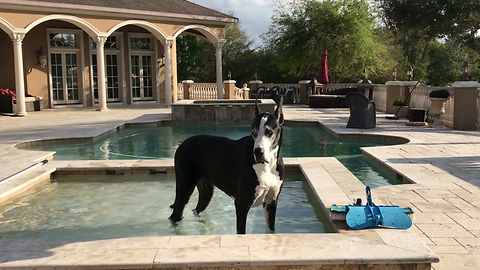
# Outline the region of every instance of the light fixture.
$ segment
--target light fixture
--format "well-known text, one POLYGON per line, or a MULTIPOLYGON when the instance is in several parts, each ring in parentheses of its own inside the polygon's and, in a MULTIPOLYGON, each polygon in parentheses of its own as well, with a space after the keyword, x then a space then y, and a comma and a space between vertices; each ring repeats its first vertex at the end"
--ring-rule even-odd
POLYGON ((159 59, 158 57, 158 64, 159 68, 164 67, 166 63, 165 56, 166 55, 162 55, 159 59))
POLYGON ((462 71, 462 73, 464 81, 468 81, 469 71, 469 63, 467 59, 463 64, 462 71))
POLYGON ((368 70, 364 69, 362 75, 362 79, 363 81, 367 80, 367 71, 368 70))
POLYGON ((397 80, 397 70, 395 65, 392 70, 392 80, 395 81, 397 80))
POLYGON ((46 68, 47 63, 48 59, 47 55, 44 50, 42 45, 39 50, 36 51, 38 63, 39 64, 41 68, 46 68))
POLYGON ((411 81, 413 77, 413 67, 410 65, 407 71, 407 75, 408 81, 411 81))

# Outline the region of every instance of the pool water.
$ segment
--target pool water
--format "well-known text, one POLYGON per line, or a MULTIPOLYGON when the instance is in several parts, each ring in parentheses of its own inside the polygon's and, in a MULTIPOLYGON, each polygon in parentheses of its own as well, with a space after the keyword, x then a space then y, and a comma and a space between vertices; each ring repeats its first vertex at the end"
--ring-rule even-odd
MULTIPOLYGON (((172 211, 168 206, 174 201, 175 191, 175 182, 172 175, 155 175, 123 175, 55 176, 51 183, 38 187, 27 195, 0 207, 0 238, 59 239, 93 240, 123 237, 137 237, 179 235, 219 235, 236 233, 235 209, 233 200, 216 188, 210 206, 196 217, 191 210, 195 208, 198 198, 196 190, 185 209, 183 220, 174 228, 168 219, 172 211)), ((279 198, 276 223, 276 233, 320 233, 333 231, 324 213, 307 185, 300 173, 287 172, 282 192, 279 198)), ((263 207, 251 208, 247 221, 247 234, 266 234, 263 207)))
MULTIPOLYGON (((236 140, 251 133, 251 125, 227 124, 200 124, 178 125, 172 124, 144 127, 127 127, 111 133, 92 142, 84 143, 37 146, 29 149, 56 151, 54 160, 100 160, 173 158, 176 148, 187 138, 196 134, 205 134, 225 136, 236 140)), ((340 140, 329 134, 319 127, 305 126, 288 126, 284 127, 282 150, 283 157, 335 157, 361 181, 372 188, 395 184, 402 184, 396 178, 375 164, 362 157, 361 147, 384 145, 386 143, 377 143, 370 141, 346 140, 340 140)))

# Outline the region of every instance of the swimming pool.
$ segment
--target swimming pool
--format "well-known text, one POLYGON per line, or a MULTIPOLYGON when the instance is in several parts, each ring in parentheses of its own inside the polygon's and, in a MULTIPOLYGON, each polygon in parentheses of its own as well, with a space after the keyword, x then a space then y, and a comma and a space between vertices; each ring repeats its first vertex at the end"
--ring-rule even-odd
MULTIPOLYGON (((27 195, 0 206, 0 238, 32 239, 63 239, 92 240, 125 237, 140 237, 182 235, 219 235, 236 233, 234 204, 232 199, 216 188, 212 201, 205 211, 196 217, 190 210, 194 208, 198 199, 198 193, 195 191, 184 213, 184 219, 173 228, 167 218, 171 213, 169 206, 174 201, 175 191, 174 175, 157 174, 153 175, 142 175, 128 175, 54 176, 52 182, 34 189, 27 195)), ((332 227, 300 172, 287 172, 283 190, 279 199, 276 223, 276 233, 314 233, 333 232, 332 227)), ((257 207, 250 210, 247 222, 247 234, 266 234, 263 207, 257 207)))
MULTIPOLYGON (((160 124, 155 126, 137 127, 126 127, 99 138, 92 142, 44 145, 31 147, 27 149, 56 151, 54 160, 104 160, 173 158, 176 148, 187 138, 196 134, 207 134, 224 136, 234 139, 238 139, 250 133, 250 125, 228 124, 190 124, 186 125, 174 124, 160 124)), ((335 157, 361 181, 372 188, 386 185, 401 184, 396 178, 372 162, 362 157, 361 147, 384 145, 389 143, 353 140, 339 140, 319 127, 299 125, 285 125, 284 130, 282 150, 283 157, 335 157)))

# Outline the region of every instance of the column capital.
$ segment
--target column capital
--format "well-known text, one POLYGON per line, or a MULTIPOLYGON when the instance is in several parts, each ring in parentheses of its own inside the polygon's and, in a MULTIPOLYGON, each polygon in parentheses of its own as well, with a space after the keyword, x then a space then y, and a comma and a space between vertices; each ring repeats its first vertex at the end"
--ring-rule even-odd
POLYGON ((14 44, 22 44, 22 42, 26 34, 27 33, 12 33, 10 37, 14 44))
POLYGON ((103 47, 107 40, 108 36, 97 36, 95 42, 97 47, 103 47))
POLYGON ((165 42, 164 48, 165 47, 167 47, 171 49, 174 41, 173 39, 167 39, 165 42))
POLYGON ((219 39, 215 45, 215 48, 220 49, 222 49, 224 46, 226 42, 227 41, 223 39, 219 39))

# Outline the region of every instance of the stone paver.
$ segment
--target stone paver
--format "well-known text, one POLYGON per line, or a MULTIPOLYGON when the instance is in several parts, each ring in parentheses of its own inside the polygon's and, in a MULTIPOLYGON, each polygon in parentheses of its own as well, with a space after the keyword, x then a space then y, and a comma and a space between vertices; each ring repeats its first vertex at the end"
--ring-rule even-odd
MULTIPOLYGON (((369 130, 349 129, 345 127, 349 114, 348 109, 311 109, 304 106, 284 106, 286 121, 317 121, 341 137, 350 134, 379 135, 388 135, 407 138, 411 141, 406 144, 364 148, 365 154, 386 165, 388 169, 415 183, 406 185, 377 188, 372 191, 385 203, 397 204, 411 207, 416 210, 414 225, 410 230, 435 252, 440 256, 440 263, 433 264, 434 270, 449 269, 480 269, 480 208, 480 153, 480 131, 457 131, 446 128, 416 127, 406 127, 403 120, 386 120, 383 114, 377 112, 377 127, 369 130)), ((47 152, 21 150, 11 147, 17 143, 41 139, 90 137, 96 136, 129 122, 152 122, 170 118, 170 109, 151 104, 141 106, 113 107, 107 112, 98 112, 91 108, 57 109, 31 113, 25 117, 12 117, 0 116, 0 180, 52 154, 47 152)), ((142 254, 134 254, 127 250, 110 255, 114 261, 125 256, 137 258, 135 264, 149 267, 142 254)), ((77 261, 79 266, 88 267, 95 262, 95 258, 84 261, 77 261)), ((74 250, 54 251, 65 252, 67 261, 73 258, 74 250)), ((0 262, 14 255, 0 253, 0 262)), ((325 169, 337 178, 335 167, 325 169)), ((164 260, 164 255, 158 256, 154 263, 164 260)), ((333 193, 326 201, 336 201, 333 193)), ((223 255, 237 254, 235 249, 223 255)), ((345 178, 346 189, 348 182, 348 173, 345 178)), ((181 260, 181 254, 174 254, 177 258, 181 260)), ((151 249, 149 257, 155 252, 151 249)), ((45 262, 39 260, 39 265, 45 262)), ((63 262, 57 262, 60 267, 63 262)), ((322 185, 320 180, 317 185, 322 185)))

